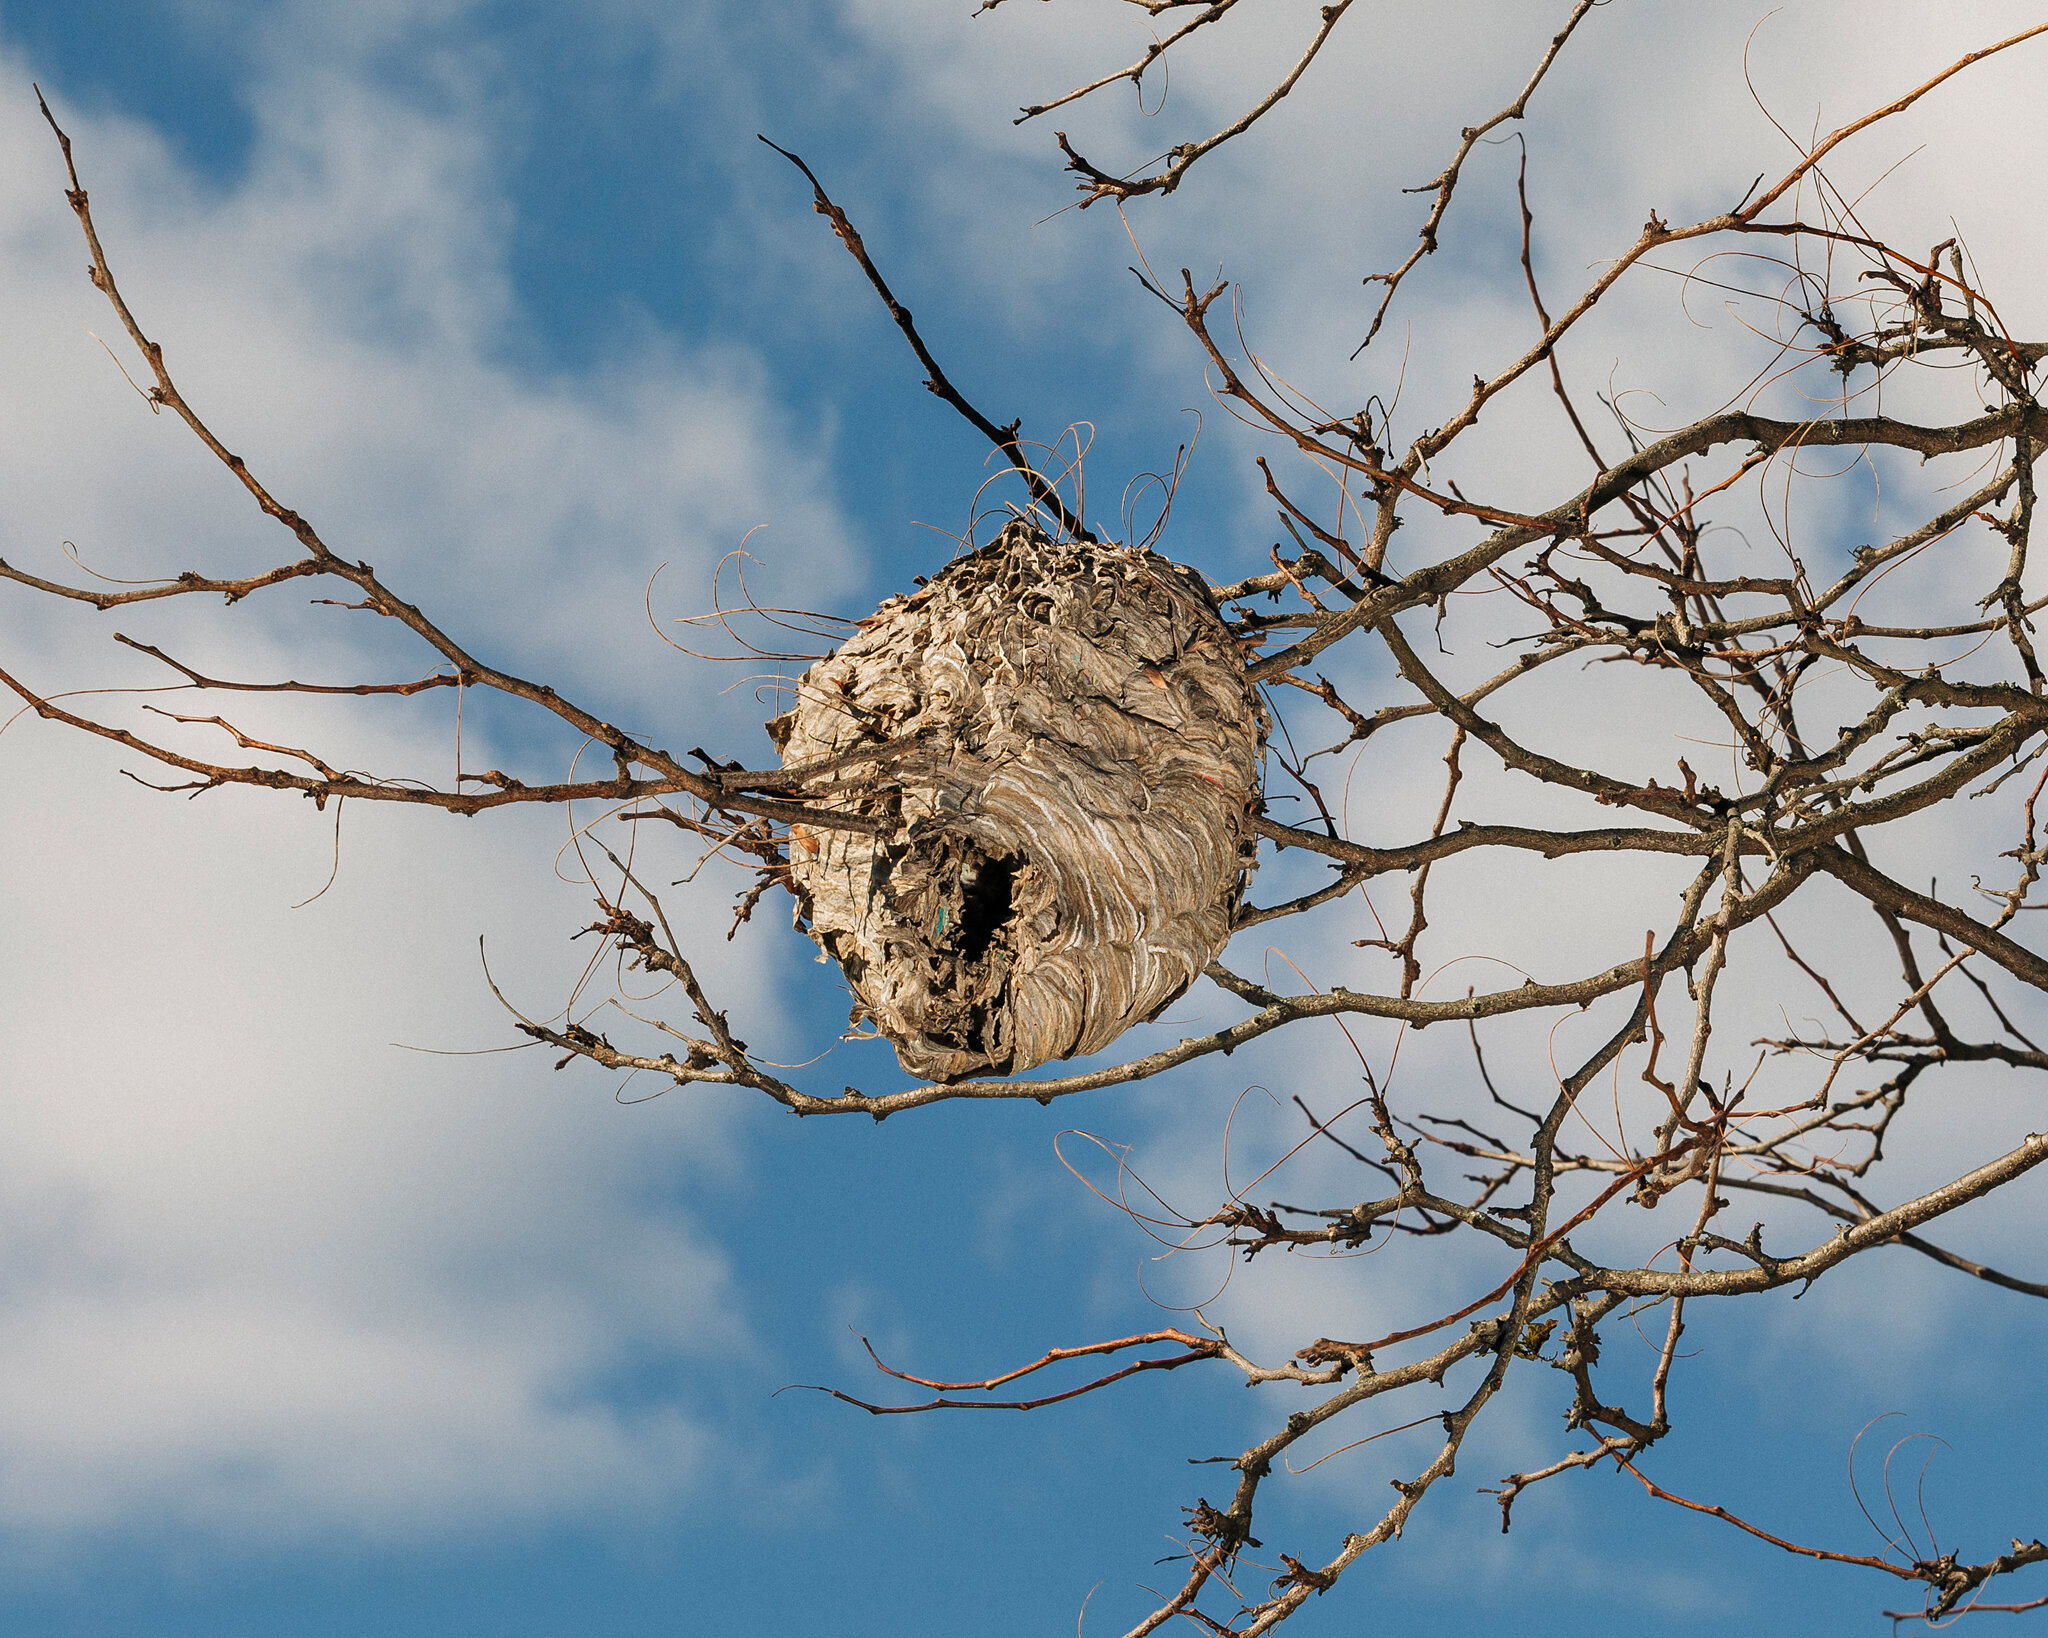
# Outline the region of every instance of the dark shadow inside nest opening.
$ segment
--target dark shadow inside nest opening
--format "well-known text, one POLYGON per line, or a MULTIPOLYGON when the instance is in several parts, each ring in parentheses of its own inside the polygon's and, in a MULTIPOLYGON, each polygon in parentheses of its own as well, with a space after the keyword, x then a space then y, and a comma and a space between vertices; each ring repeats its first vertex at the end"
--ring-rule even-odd
POLYGON ((1014 885, 1023 861, 1013 856, 970 861, 961 871, 962 901, 958 922, 957 942, 963 960, 982 961, 996 933, 1012 919, 1014 885))

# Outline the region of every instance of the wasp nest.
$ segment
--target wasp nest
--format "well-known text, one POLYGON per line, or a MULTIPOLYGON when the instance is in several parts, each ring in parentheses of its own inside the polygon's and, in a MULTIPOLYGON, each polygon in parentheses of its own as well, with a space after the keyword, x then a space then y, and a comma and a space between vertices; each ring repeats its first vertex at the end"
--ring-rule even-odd
POLYGON ((1146 551, 1052 540, 1019 520, 989 546, 957 560, 914 596, 890 598, 843 647, 804 674, 794 709, 768 726, 787 766, 826 762, 805 788, 812 800, 881 821, 880 834, 795 827, 788 855, 800 926, 841 966, 858 1000, 853 1014, 893 1042, 905 1071, 932 1082, 1028 1070, 1049 1060, 1095 1052, 1178 997, 1226 943, 1256 856, 1251 820, 1267 716, 1205 582, 1193 571, 1146 551))

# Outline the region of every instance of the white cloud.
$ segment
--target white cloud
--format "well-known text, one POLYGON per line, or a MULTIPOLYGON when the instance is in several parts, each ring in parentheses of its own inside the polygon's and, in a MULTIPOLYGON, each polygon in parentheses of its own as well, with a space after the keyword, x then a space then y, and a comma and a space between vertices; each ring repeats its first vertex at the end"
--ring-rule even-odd
MULTIPOLYGON (((674 1494, 715 1438, 681 1384, 621 1410, 604 1384, 649 1358, 675 1377, 749 1345, 746 1314, 713 1244, 656 1182, 738 1163, 718 1107, 673 1096, 628 1116, 521 1057, 422 1061, 382 1044, 495 1045, 506 1029, 476 977, 471 936, 486 932, 512 997, 560 995, 583 898, 540 878, 558 835, 544 819, 349 815, 335 892, 291 913, 327 872, 326 822, 294 807, 228 795, 189 808, 115 783, 113 761, 27 723, 0 738, 6 917, 0 1379, 0 1521, 57 1530, 168 1516, 225 1529, 439 1530, 674 1494)), ((444 42, 424 58, 437 98, 397 99, 366 65, 430 10, 289 11, 263 46, 252 167, 224 191, 186 177, 146 129, 68 114, 117 266, 195 402, 328 538, 532 673, 585 686, 653 731, 682 720, 709 745, 743 719, 639 629, 639 588, 665 556, 693 592, 712 557, 764 520, 820 598, 854 578, 817 438, 782 414, 753 360, 632 329, 594 372, 541 378, 521 369, 486 73, 444 42), (323 16, 368 32, 341 52, 323 16)), ((1424 204, 1388 190, 1432 175, 1458 125, 1511 95, 1549 17, 1497 4, 1447 13, 1461 50, 1355 31, 1284 114, 1132 218, 1158 267, 1214 265, 1252 278, 1252 338, 1310 386, 1382 381, 1342 364, 1370 306, 1356 279, 1404 254, 1424 204)), ((81 327, 112 333, 58 194, 47 135, 19 102, 1 108, 0 241, 0 404, 23 435, 0 447, 4 555, 33 567, 69 537, 109 574, 268 563, 280 542, 175 424, 148 416, 81 327)), ((1050 175, 1048 121, 1011 131, 1003 110, 1126 57, 1095 15, 1021 5, 938 29, 925 6, 854 0, 842 18, 873 55, 830 76, 883 75, 925 155, 912 187, 931 209, 920 249, 985 293, 987 323, 1084 337, 1116 329, 1097 293, 1130 252, 1105 210, 1021 226, 1066 195, 1050 175)), ((1539 97, 1537 180, 1557 294, 1655 207, 1676 213, 1702 150, 1741 185, 1775 148, 1739 86, 1737 30, 1671 10, 1608 8, 1587 29, 1632 30, 1627 81, 1602 80, 1598 40, 1539 97)), ((1670 911, 1664 874, 1568 862, 1511 878, 1473 861, 1441 870, 1440 950, 1502 949, 1546 978, 1605 959, 1614 903, 1670 911)), ((1302 1343, 1302 1315, 1345 1312, 1380 1330, 1470 1270, 1424 1246, 1330 1267, 1272 1256, 1241 1272, 1223 1311, 1269 1357, 1302 1343)), ((324 613, 264 624, 242 611, 165 611, 139 630, 220 672, 351 676, 380 635, 324 613)), ((1416 363, 1405 412, 1418 424, 1531 327, 1520 307, 1485 301, 1447 252, 1400 314, 1454 329, 1471 354, 1416 363)), ((1089 1124, 1140 1143, 1139 1170, 1195 1213, 1221 1200, 1217 1133, 1176 1083, 1089 1124)), ((1827 54, 1810 31, 1765 41, 1831 101, 1869 102, 1935 46, 1886 6, 1827 54)), ((1214 52, 1155 125, 1119 106, 1069 125, 1128 154, 1238 108, 1280 46, 1236 60, 1214 52)), ((1663 381, 1665 338, 1690 334, 1669 292, 1652 288, 1569 361, 1589 386, 1663 381)), ((1429 820, 1442 750, 1386 736, 1358 791, 1359 833, 1390 841, 1429 820)), ((37 680, 98 675, 107 623, 12 600, 0 604, 7 646, 37 680)), ((1241 1070, 1327 1109, 1357 1074, 1333 1028, 1211 1070, 1211 1092, 1241 1070)), ((1565 456, 1510 403, 1484 426, 1493 476, 1549 499, 1565 456)), ((1666 766, 1675 722, 1647 711, 1558 723, 1629 768, 1666 766)), ((360 758, 441 766, 448 722, 433 699, 409 718, 360 717, 360 758)), ((1199 394, 1188 345, 1167 317, 1116 344, 1145 388, 1199 394)), ((1505 256, 1501 154, 1481 153, 1449 238, 1505 256)), ((1436 1030, 1403 1045, 1402 1090, 1466 1078, 1462 1038, 1436 1030)), ((1320 982, 1361 982, 1349 927, 1306 942, 1287 928, 1288 951, 1320 982)), ((1285 1174, 1310 1200, 1374 1192, 1325 1146, 1285 1174)), ((771 994, 770 955, 716 943, 724 994, 771 994)), ((1538 1031, 1494 1058, 1509 1095, 1542 1096, 1538 1031)), ((886 1297, 847 1283, 842 1317, 918 1336, 886 1297)), ((2010 268, 2035 265, 2022 212, 1976 229, 2010 268)), ((1943 204, 1932 159, 1890 187, 1902 216, 1943 204)), ((1476 768, 1466 799, 1517 804, 1528 792, 1476 768)), ((1280 1115, 1246 1117, 1243 1154, 1287 1129, 1280 1115)), ((1939 1136, 1960 1152, 1977 1128, 1958 1118, 1939 1136)), ((1393 1031, 1359 1028, 1377 1064, 1393 1031)))
MULTIPOLYGON (((117 776, 142 763, 24 718, 0 736, 0 1177, 1 1529, 21 1541, 142 1523, 262 1541, 310 1534, 404 1538, 661 1503, 691 1494, 716 1443, 699 1374, 758 1347, 723 1254, 676 1194, 741 1165, 724 1104, 675 1096, 623 1113, 596 1076, 550 1075, 540 1053, 445 1059, 392 1047, 492 1048, 516 1038, 482 982, 477 935, 513 1000, 552 1012, 588 952, 564 937, 588 918, 588 896, 548 875, 565 832, 560 814, 500 813, 475 821, 349 808, 334 889, 301 910, 330 868, 333 816, 256 794, 156 797, 117 776)), ((702 596, 711 563, 758 522, 801 551, 808 590, 824 598, 850 578, 846 535, 815 440, 789 424, 743 351, 689 350, 647 327, 586 375, 537 378, 510 365, 521 320, 502 264, 507 229, 479 63, 440 41, 432 99, 383 89, 369 58, 427 23, 401 7, 339 54, 307 50, 307 15, 272 24, 251 87, 259 135, 246 176, 221 189, 189 177, 146 127, 74 111, 52 84, 124 289, 201 414, 344 555, 369 559, 476 648, 666 737, 718 744, 747 714, 645 630, 641 587, 664 558, 686 606, 702 596)), ((83 265, 48 131, 17 96, 0 110, 0 298, 11 316, 0 346, 0 553, 26 570, 73 579, 60 539, 107 575, 245 571, 290 557, 291 546, 170 416, 151 417, 84 328, 128 351, 83 265)), ((98 618, 10 591, 0 601, 5 663, 33 686, 165 679, 120 663, 112 629, 157 642, 216 675, 337 679, 424 673, 430 657, 292 591, 272 609, 147 607, 98 618)), ((226 713, 259 734, 308 735, 381 772, 444 768, 452 759, 452 696, 429 693, 402 709, 333 713, 241 696, 226 713)), ((742 1029, 778 1030, 747 998, 771 991, 774 955, 723 945, 719 881, 670 904, 742 1029)), ((471 707, 469 765, 553 754, 517 725, 471 707)))
MULTIPOLYGON (((1436 177, 1465 126, 1510 101, 1569 7, 1473 0, 1378 17, 1355 11, 1286 101, 1258 126, 1200 161, 1176 194, 1133 201, 1127 218, 1157 271, 1241 280, 1248 340, 1284 378, 1340 413, 1401 388, 1400 441, 1445 419, 1479 369, 1489 373, 1535 339, 1535 318, 1520 290, 1513 143, 1486 143, 1470 157, 1435 254, 1407 282, 1371 355, 1351 360, 1380 292, 1359 280, 1407 257, 1430 200, 1398 192, 1436 177)), ((939 31, 916 0, 843 0, 841 16, 903 86, 894 103, 920 133, 920 182, 936 255, 955 255, 1005 323, 1046 338, 1091 334, 1145 383, 1132 398, 1205 403, 1198 352, 1169 314, 1115 300, 1132 247, 1108 204, 1029 226, 1072 198, 1051 132, 1065 128, 1088 156, 1115 171, 1219 127, 1255 103, 1314 29, 1313 5, 1242 11, 1189 38, 1162 113, 1143 118, 1125 84, 1014 129, 1006 113, 1126 65, 1144 41, 1143 21, 1123 5, 1010 6, 939 31)), ((1552 311, 1633 238, 1652 209, 1675 221, 1731 206, 1755 173, 1782 174, 1793 150, 1750 98, 1743 51, 1759 13, 1712 7, 1606 6, 1591 13, 1528 107, 1527 132, 1537 263, 1552 311)), ((2031 42, 1935 91, 1915 110, 1847 144, 1828 171, 1851 197, 1884 177, 1863 208, 1873 230, 1918 244, 1961 230, 2015 332, 2036 333, 2032 274, 2044 249, 2038 223, 2007 206, 1999 144, 2027 145, 2045 116, 2024 89, 2048 43, 2031 42)), ((1942 13, 1890 0, 1852 8, 1820 2, 1776 11, 1757 31, 1746 63, 1765 105, 1796 132, 1846 121, 1898 96, 1953 59, 2037 20, 2013 0, 1942 13)), ((1636 402, 1645 420, 1686 421, 1740 386, 1759 356, 1706 291, 1691 304, 1721 331, 1705 337, 1680 310, 1678 281, 1645 277, 1617 292, 1561 351, 1566 370, 1590 410, 1593 390, 1657 389, 1668 403, 1636 402)), ((1466 486, 1552 505, 1584 466, 1575 444, 1555 426, 1541 373, 1494 404, 1450 467, 1466 486)), ((1248 456, 1274 443, 1211 414, 1209 457, 1241 471, 1239 531, 1264 536, 1272 515, 1248 456)))

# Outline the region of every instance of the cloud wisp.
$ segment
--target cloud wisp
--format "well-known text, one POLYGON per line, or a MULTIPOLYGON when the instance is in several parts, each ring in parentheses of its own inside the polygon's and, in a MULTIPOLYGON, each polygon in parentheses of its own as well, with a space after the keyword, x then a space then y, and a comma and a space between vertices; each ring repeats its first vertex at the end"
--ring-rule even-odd
MULTIPOLYGON (((587 897, 547 877, 566 832, 559 814, 472 825, 394 813, 344 814, 335 886, 302 909, 331 866, 335 818, 292 803, 158 797, 118 778, 119 760, 25 718, 0 737, 6 1172, 0 1320, 0 1532, 45 1543, 140 1526, 260 1543, 328 1536, 391 1541, 672 1506, 694 1495, 718 1441, 705 1373, 758 1346, 724 1254, 677 1193, 742 1165, 727 1119, 675 1099, 635 1118, 553 1081, 537 1054, 429 1057, 392 1047, 496 1048, 510 1037, 476 962, 480 935, 509 994, 560 998, 582 959, 561 940, 587 917, 587 897)), ((317 58, 280 36, 258 54, 247 87, 260 137, 246 174, 224 188, 190 175, 147 127, 64 109, 115 257, 190 395, 291 504, 528 672, 597 687, 620 716, 695 721, 710 742, 743 715, 644 629, 643 584, 664 559, 691 588, 757 522, 803 541, 809 587, 823 596, 850 578, 844 522, 817 449, 800 440, 742 348, 689 348, 648 327, 582 375, 536 375, 511 363, 520 315, 503 267, 510 214, 491 156, 490 110, 459 53, 440 56, 437 98, 395 90, 364 52, 317 58)), ((87 282, 47 128, 20 97, 0 109, 0 280, 10 317, 0 375, 8 437, 0 525, 10 563, 65 572, 64 540, 103 575, 224 572, 274 556, 281 540, 169 416, 152 417, 88 333, 114 330, 87 282)), ((337 612, 155 611, 124 611, 121 629, 221 675, 354 678, 395 651, 337 612)), ((115 673, 143 687, 175 680, 108 664, 108 622, 9 601, 0 618, 12 665, 48 688, 115 673)), ((376 766, 442 766, 453 754, 454 712, 431 693, 421 709, 356 717, 349 752, 376 766)), ((707 912, 708 962, 734 991, 768 993, 777 956, 722 946, 707 912)), ((473 765, 522 752, 517 729, 470 723, 473 765)), ((262 713, 250 720, 287 731, 305 722, 297 707, 262 713)), ((680 918, 717 896, 711 884, 674 896, 680 918)), ((5 79, 25 85, 37 68, 7 56, 5 79)))

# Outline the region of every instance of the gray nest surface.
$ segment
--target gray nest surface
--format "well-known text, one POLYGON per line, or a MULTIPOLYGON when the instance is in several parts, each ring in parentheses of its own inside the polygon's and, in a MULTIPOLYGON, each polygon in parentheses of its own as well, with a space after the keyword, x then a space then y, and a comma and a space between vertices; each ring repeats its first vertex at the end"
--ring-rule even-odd
POLYGON ((1178 997, 1225 945, 1257 855, 1249 820, 1259 799, 1259 762, 1269 719, 1206 584, 1196 572, 1147 551, 1054 540, 1017 520, 991 545, 957 560, 914 596, 890 598, 844 646, 803 675, 794 708, 768 725, 786 767, 815 766, 804 790, 815 802, 882 821, 880 835, 794 826, 788 852, 799 925, 841 966, 857 998, 852 1014, 894 1043, 904 1071, 931 1082, 1024 1071, 1050 1060, 1095 1052, 1178 997))

